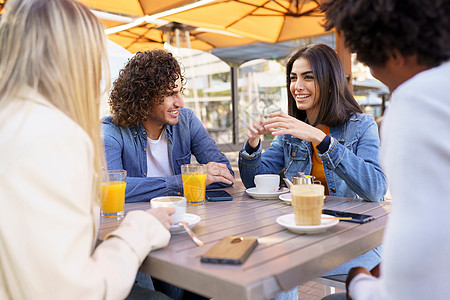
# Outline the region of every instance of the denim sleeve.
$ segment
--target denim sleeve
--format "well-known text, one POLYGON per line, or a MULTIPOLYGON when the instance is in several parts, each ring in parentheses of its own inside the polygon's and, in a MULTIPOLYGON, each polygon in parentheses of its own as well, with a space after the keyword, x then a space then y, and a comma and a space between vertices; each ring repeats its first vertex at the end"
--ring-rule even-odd
POLYGON ((121 152, 122 152, 124 142, 118 127, 108 123, 104 123, 102 124, 104 143, 105 151, 107 166, 109 170, 117 170, 124 169, 121 152))
POLYGON ((284 167, 284 150, 282 138, 284 136, 277 136, 266 151, 262 154, 262 143, 260 143, 258 149, 250 155, 246 150, 248 140, 244 145, 242 149, 239 153, 239 158, 238 165, 242 182, 247 189, 255 186, 254 181, 255 174, 278 174, 284 167))
MULTIPOLYGON (((225 164, 234 178, 235 175, 234 172, 229 161, 225 155, 216 144, 214 140, 211 138, 199 119, 192 113, 190 124, 191 144, 191 150, 197 161, 201 164, 206 164, 210 162, 216 162, 225 164)), ((207 186, 207 189, 221 188, 230 187, 231 185, 219 182, 215 182, 207 186)))
MULTIPOLYGON (((127 170, 127 184, 125 194, 126 202, 141 202, 148 201, 154 197, 168 195, 180 195, 182 191, 182 186, 181 175, 178 175, 166 178, 162 177, 149 177, 137 175, 138 170, 127 170)), ((112 124, 103 122, 103 128, 104 142, 106 158, 108 169, 125 169, 122 155, 124 146, 124 140, 119 128, 112 124)), ((127 145, 130 147, 135 147, 131 145, 127 145)))
POLYGON ((379 145, 378 128, 372 117, 368 117, 360 123, 360 136, 354 142, 356 145, 356 151, 352 152, 334 138, 332 138, 329 150, 322 154, 319 154, 322 160, 324 168, 334 171, 338 176, 344 180, 348 187, 365 200, 374 201, 378 201, 382 200, 387 190, 387 185, 385 176, 380 166, 378 158, 379 156, 379 145))
POLYGON ((177 196, 182 195, 182 182, 181 175, 177 175, 169 177, 127 177, 126 198, 126 203, 135 202, 149 202, 152 198, 162 196, 177 196), (172 188, 167 188, 170 186, 172 188))

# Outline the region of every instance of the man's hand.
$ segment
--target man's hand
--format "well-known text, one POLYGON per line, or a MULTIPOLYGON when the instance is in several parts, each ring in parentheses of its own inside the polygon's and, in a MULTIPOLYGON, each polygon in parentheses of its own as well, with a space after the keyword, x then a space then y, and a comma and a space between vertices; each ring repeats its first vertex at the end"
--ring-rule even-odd
POLYGON ((379 264, 373 268, 370 272, 372 275, 373 276, 378 278, 380 275, 380 267, 381 263, 379 264))
POLYGON ((176 212, 174 207, 157 207, 159 208, 155 208, 147 210, 146 212, 152 215, 161 222, 161 223, 165 228, 169 230, 173 221, 171 217, 169 216, 176 212))
POLYGON ((352 300, 351 296, 349 293, 349 285, 352 279, 358 275, 358 274, 363 273, 370 275, 372 275, 366 268, 362 267, 355 267, 350 270, 346 281, 347 299, 348 300, 352 300))
POLYGON ((206 186, 207 186, 212 183, 219 182, 221 182, 227 184, 234 184, 235 180, 233 176, 226 165, 222 163, 213 162, 209 162, 207 165, 207 171, 206 186))

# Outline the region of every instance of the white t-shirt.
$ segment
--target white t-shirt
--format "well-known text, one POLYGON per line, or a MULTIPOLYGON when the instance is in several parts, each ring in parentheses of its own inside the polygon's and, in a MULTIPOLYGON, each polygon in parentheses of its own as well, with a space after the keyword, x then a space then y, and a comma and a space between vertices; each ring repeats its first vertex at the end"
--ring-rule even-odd
POLYGON ((391 103, 382 124, 381 162, 387 176, 392 196, 392 211, 384 238, 384 248, 380 280, 360 273, 350 284, 350 292, 355 300, 368 299, 450 299, 450 217, 447 215, 450 209, 450 61, 439 66, 420 73, 402 84, 393 93, 391 103))
POLYGON ((168 148, 168 141, 165 135, 163 130, 158 139, 159 140, 153 140, 147 137, 147 177, 168 177, 173 176, 172 168, 169 161, 168 148))

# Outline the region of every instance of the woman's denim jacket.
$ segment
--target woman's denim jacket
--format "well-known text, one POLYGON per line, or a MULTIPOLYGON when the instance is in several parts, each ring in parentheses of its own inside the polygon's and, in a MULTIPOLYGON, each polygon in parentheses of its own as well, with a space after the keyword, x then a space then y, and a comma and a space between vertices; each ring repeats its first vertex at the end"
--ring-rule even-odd
MULTIPOLYGON (((378 128, 373 118, 366 114, 353 114, 345 124, 330 128, 331 143, 328 150, 324 153, 319 155, 323 163, 325 175, 329 189, 330 196, 336 196, 356 198, 360 198, 370 201, 378 201, 383 199, 387 189, 386 179, 379 164, 379 143, 378 128)), ((269 149, 262 153, 261 145, 256 152, 249 155, 245 150, 245 144, 239 155, 239 167, 241 179, 247 188, 254 187, 254 176, 258 174, 277 174, 285 168, 285 176, 290 179, 300 171, 310 174, 312 166, 312 143, 308 142, 289 135, 276 136, 269 149)))
MULTIPOLYGON (((191 155, 194 155, 198 163, 205 164, 209 162, 217 162, 226 164, 232 175, 234 174, 228 160, 215 143, 192 110, 183 107, 179 112, 179 120, 177 125, 165 125, 165 135, 168 140, 168 150, 169 160, 174 176, 168 177, 147 177, 147 157, 146 153, 147 141, 147 132, 141 124, 136 128, 115 126, 111 116, 103 118, 102 123, 107 164, 109 169, 123 169, 127 171, 126 202, 148 201, 154 197, 166 195, 182 195, 183 189, 181 175, 181 165, 191 163, 191 155)), ((220 188, 230 186, 222 183, 213 183, 207 188, 220 188)))

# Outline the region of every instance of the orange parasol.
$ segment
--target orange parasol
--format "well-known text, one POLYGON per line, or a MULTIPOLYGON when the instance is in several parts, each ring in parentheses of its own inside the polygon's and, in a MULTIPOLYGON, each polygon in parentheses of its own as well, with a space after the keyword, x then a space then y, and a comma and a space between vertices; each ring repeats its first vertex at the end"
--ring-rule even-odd
MULTIPOLYGON (((140 51, 151 50, 155 48, 164 48, 164 43, 168 43, 179 48, 190 48, 204 51, 218 48, 239 46, 254 43, 254 40, 225 32, 203 28, 199 28, 176 23, 169 23, 162 26, 150 23, 145 23, 138 26, 114 33, 108 35, 108 38, 133 53, 140 51)), ((105 26, 113 26, 120 25, 119 23, 107 21, 105 26)))
POLYGON ((151 15, 177 7, 188 4, 194 2, 194 0, 77 0, 92 9, 98 10, 106 12, 120 14, 125 15, 138 16, 151 15))
POLYGON ((322 26, 324 20, 324 16, 320 11, 319 4, 319 0, 216 0, 209 3, 190 9, 163 17, 162 19, 174 22, 178 22, 195 26, 211 28, 223 30, 258 40, 273 43, 315 36, 327 33, 322 26))

